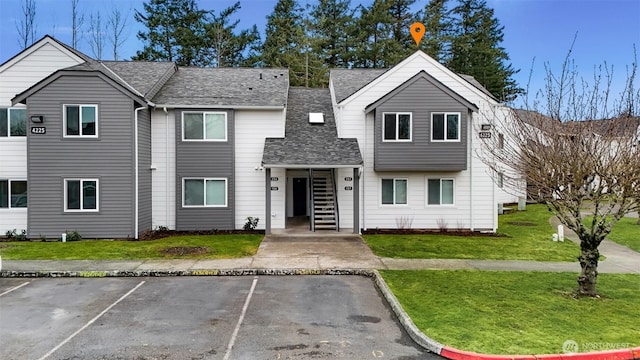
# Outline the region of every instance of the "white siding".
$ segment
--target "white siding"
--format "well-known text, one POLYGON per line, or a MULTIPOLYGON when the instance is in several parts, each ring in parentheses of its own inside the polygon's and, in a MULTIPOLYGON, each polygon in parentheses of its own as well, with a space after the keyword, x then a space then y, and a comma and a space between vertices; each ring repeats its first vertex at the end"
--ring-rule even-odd
POLYGON ((265 229, 265 216, 271 216, 271 225, 273 229, 284 228, 286 217, 285 207, 286 189, 286 174, 285 169, 272 169, 271 176, 278 177, 278 181, 270 184, 278 187, 278 191, 271 191, 271 214, 265 214, 265 170, 261 168, 261 164, 264 146, 265 138, 270 137, 284 137, 284 111, 262 111, 236 110, 235 115, 235 177, 236 181, 235 190, 236 207, 235 222, 235 227, 240 230, 246 222, 246 217, 259 217, 258 229, 265 229))
MULTIPOLYGON (((478 134, 479 124, 492 120, 491 106, 497 103, 436 62, 420 53, 416 53, 371 83, 343 103, 335 107, 340 137, 354 137, 358 140, 365 164, 361 181, 361 216, 363 228, 397 228, 396 221, 404 217, 412 220, 412 228, 438 228, 437 219, 447 222, 449 228, 463 227, 478 230, 495 230, 497 226, 497 203, 495 199, 495 189, 488 166, 478 156, 475 151, 482 144, 478 134), (422 69, 463 97, 480 107, 479 111, 474 113, 469 125, 469 167, 466 171, 439 173, 422 172, 400 173, 377 173, 373 171, 374 136, 373 115, 364 113, 364 109, 421 71, 422 69), (439 176, 455 179, 456 200, 454 206, 426 206, 426 178, 439 176), (381 206, 380 201, 380 182, 383 177, 400 177, 409 179, 409 203, 405 206, 381 206)), ((347 198, 341 198, 341 205, 347 198)))
MULTIPOLYGON (((83 61, 58 44, 49 39, 45 38, 6 63, 0 69, 0 107, 7 108, 11 107, 11 99, 16 95, 27 89, 57 70, 78 64, 83 61)), ((27 142, 26 137, 0 137, 0 179, 27 180, 27 142)), ((19 230, 27 228, 27 209, 0 209, 0 234, 4 234, 8 230, 15 229, 19 230)), ((25 108, 22 104, 14 106, 25 108)))
POLYGON ((340 223, 339 227, 342 229, 353 229, 353 194, 355 186, 353 179, 353 168, 341 168, 336 170, 336 182, 338 205, 340 219, 340 223), (346 190, 345 187, 351 187, 353 190, 346 190), (344 178, 351 178, 351 181, 348 181, 344 178))
POLYGON ((175 120, 174 111, 170 110, 166 113, 159 109, 152 112, 151 121, 151 127, 152 168, 156 168, 152 172, 152 225, 155 230, 160 226, 164 226, 175 230, 176 210, 176 187, 175 182, 176 177, 175 173, 176 167, 175 161, 176 157, 175 150, 175 120))

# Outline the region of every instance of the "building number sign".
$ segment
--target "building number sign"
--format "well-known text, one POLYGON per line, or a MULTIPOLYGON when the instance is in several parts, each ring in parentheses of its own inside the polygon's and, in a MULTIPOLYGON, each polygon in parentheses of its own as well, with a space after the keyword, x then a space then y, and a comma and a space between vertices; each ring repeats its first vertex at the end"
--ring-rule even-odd
POLYGON ((31 127, 31 131, 29 131, 33 134, 46 134, 46 127, 31 127))

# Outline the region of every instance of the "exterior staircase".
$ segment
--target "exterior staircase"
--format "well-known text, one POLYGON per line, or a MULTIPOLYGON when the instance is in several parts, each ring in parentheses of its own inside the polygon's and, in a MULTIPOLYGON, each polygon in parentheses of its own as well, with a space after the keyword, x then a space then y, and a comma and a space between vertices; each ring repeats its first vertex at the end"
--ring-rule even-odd
POLYGON ((339 230, 339 226, 338 207, 337 203, 335 182, 333 170, 310 170, 310 175, 312 186, 311 194, 312 206, 312 213, 311 230, 339 230))

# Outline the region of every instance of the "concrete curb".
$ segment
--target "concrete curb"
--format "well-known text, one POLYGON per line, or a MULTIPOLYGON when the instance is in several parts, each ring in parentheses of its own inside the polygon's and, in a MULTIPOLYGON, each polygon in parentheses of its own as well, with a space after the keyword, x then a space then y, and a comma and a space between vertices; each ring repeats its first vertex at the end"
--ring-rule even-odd
POLYGON ((445 358, 455 360, 596 360, 640 360, 640 347, 597 352, 564 354, 526 355, 500 355, 482 354, 459 350, 442 344, 428 337, 420 331, 402 307, 399 302, 377 270, 357 269, 202 269, 198 270, 146 270, 124 271, 120 270, 110 271, 18 271, 6 270, 0 271, 0 277, 13 278, 48 278, 71 277, 160 277, 183 276, 245 276, 268 275, 278 276, 299 275, 355 275, 373 278, 375 284, 397 317, 401 325, 412 339, 421 347, 445 358))

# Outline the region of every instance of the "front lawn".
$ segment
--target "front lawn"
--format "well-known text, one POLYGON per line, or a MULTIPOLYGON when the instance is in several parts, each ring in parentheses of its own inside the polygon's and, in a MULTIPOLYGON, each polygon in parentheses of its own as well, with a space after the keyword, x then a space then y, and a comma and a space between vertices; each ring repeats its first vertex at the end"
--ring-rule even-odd
POLYGON ((638 219, 632 218, 621 218, 614 226, 611 232, 607 237, 608 239, 625 246, 640 253, 640 225, 638 225, 638 219))
POLYGON ((543 204, 528 205, 526 211, 517 211, 499 216, 499 236, 472 235, 468 236, 460 236, 440 234, 436 233, 423 235, 363 235, 364 239, 377 256, 396 258, 434 258, 467 259, 515 260, 558 261, 576 261, 579 251, 579 246, 570 241, 560 242, 552 242, 552 235, 555 231, 548 222, 552 215, 543 204))
POLYGON ((383 277, 415 324, 424 334, 441 343, 461 350, 493 354, 529 354, 562 353, 563 343, 569 339, 578 343, 580 352, 606 350, 610 347, 622 348, 640 346, 640 323, 636 317, 639 306, 640 275, 602 274, 598 275, 598 288, 601 298, 573 298, 577 286, 575 273, 448 271, 426 271, 380 271, 383 277))
POLYGON ((193 235, 174 236, 155 240, 139 241, 113 240, 87 240, 68 242, 31 242, 27 241, 13 242, 0 242, 0 254, 3 259, 12 260, 122 260, 155 259, 214 259, 247 257, 255 254, 264 235, 246 234, 225 234, 223 235, 193 235))

